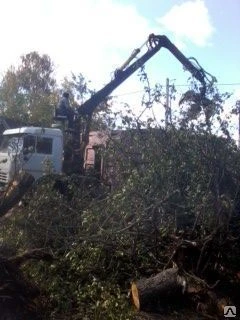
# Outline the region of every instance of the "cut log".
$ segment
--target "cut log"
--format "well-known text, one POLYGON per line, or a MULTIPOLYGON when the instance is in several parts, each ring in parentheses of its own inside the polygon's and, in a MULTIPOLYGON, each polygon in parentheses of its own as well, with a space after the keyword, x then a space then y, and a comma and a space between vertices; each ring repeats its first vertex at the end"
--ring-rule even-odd
POLYGON ((0 216, 3 216, 20 201, 26 192, 33 183, 35 178, 31 175, 27 173, 22 173, 19 177, 10 184, 5 192, 1 197, 0 202, 0 216))
POLYGON ((131 294, 133 302, 137 310, 146 311, 153 310, 155 306, 161 305, 165 304, 167 299, 182 296, 184 292, 186 284, 185 278, 179 275, 177 268, 170 268, 172 269, 167 269, 156 275, 152 277, 145 279, 141 279, 137 281, 132 283, 131 288, 131 294))

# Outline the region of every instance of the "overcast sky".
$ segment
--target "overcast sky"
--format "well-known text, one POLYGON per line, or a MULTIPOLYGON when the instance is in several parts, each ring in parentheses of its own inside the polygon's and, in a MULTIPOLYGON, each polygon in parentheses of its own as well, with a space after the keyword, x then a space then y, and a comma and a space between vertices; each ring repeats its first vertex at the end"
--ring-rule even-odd
MULTIPOLYGON (((233 92, 235 98, 240 98, 240 46, 239 41, 240 19, 240 0, 229 0, 225 1, 215 0, 99 0, 11 0, 5 1, 1 0, 0 5, 1 18, 0 23, 1 36, 0 65, 0 70, 3 74, 11 64, 16 65, 20 56, 34 50, 41 54, 45 53, 50 56, 56 67, 56 75, 59 80, 73 72, 77 74, 81 72, 87 79, 91 80, 93 88, 99 89, 110 80, 114 70, 126 60, 134 48, 139 47, 147 38, 150 33, 167 35, 170 39, 187 57, 194 56, 204 68, 218 79, 220 89, 233 92)), ((176 85, 183 85, 187 83, 188 74, 169 52, 163 49, 147 63, 146 68, 152 84, 156 82, 164 84, 168 76, 176 85)), ((122 100, 137 101, 137 96, 131 92, 142 90, 142 86, 135 74, 113 93, 119 95, 122 100)), ((181 92, 185 87, 178 87, 181 92)))

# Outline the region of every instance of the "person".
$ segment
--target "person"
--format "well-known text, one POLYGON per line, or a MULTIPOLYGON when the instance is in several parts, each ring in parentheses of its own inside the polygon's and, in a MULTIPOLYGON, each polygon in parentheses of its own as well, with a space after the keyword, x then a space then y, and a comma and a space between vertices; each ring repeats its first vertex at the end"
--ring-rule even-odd
POLYGON ((69 98, 69 94, 68 92, 64 92, 61 99, 60 100, 57 107, 56 114, 58 116, 64 116, 67 118, 68 122, 68 127, 69 129, 73 129, 74 125, 74 112, 72 108, 70 107, 69 98))

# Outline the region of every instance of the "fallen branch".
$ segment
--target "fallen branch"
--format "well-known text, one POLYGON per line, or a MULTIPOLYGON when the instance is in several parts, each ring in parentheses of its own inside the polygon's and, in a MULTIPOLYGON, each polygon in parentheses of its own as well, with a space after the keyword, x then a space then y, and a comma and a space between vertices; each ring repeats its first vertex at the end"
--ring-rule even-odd
POLYGON ((15 180, 10 184, 0 200, 0 216, 3 216, 11 209, 21 200, 23 196, 30 187, 33 184, 34 180, 33 176, 27 173, 23 173, 15 180))
POLYGON ((40 249, 35 249, 18 256, 7 259, 0 256, 0 319, 8 320, 17 319, 22 320, 29 319, 33 320, 36 319, 40 319, 37 316, 38 311, 39 311, 35 303, 35 299, 40 295, 40 291, 37 286, 26 279, 23 273, 20 269, 20 265, 26 262, 30 259, 51 261, 53 258, 51 254, 45 252, 40 249))
POLYGON ((7 260, 12 263, 16 266, 18 267, 23 264, 32 259, 36 260, 40 261, 38 260, 50 261, 50 262, 54 260, 54 259, 53 255, 40 249, 32 249, 34 250, 27 251, 24 253, 15 257, 12 257, 7 260))

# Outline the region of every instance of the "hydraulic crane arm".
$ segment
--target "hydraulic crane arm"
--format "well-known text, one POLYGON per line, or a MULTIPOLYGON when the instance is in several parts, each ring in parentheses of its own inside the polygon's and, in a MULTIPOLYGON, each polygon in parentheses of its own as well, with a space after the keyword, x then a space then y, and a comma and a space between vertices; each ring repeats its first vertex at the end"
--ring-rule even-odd
POLYGON ((96 92, 93 96, 80 106, 78 110, 80 114, 85 115, 91 115, 100 103, 106 99, 112 92, 114 90, 129 77, 138 69, 140 68, 153 56, 163 47, 169 50, 182 64, 202 85, 202 91, 204 95, 205 93, 206 81, 207 79, 205 71, 197 64, 193 64, 190 59, 184 56, 181 52, 166 36, 162 35, 157 35, 151 34, 146 42, 139 48, 135 49, 131 55, 121 68, 117 69, 114 76, 114 79, 112 80, 100 90, 96 92), (144 54, 134 62, 130 64, 131 62, 137 55, 141 50, 144 45, 147 45, 148 49, 146 53, 144 54))

